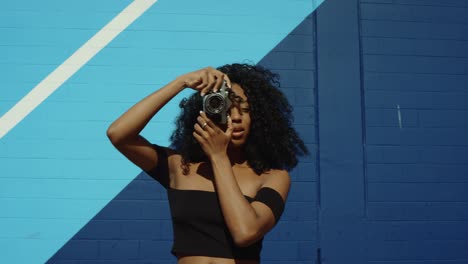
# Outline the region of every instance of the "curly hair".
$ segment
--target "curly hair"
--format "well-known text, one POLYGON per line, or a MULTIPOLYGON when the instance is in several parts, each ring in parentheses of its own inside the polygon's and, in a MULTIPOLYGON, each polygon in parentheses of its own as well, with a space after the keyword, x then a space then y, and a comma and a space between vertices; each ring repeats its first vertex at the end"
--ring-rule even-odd
MULTIPOLYGON (((279 75, 259 65, 239 64, 235 63, 222 66, 217 69, 227 75, 232 83, 236 83, 242 87, 249 103, 251 120, 250 133, 244 146, 247 162, 258 175, 271 169, 285 169, 289 171, 298 164, 298 155, 309 155, 308 149, 292 125, 293 118, 292 107, 285 96, 279 89, 279 75)), ((172 147, 182 154, 182 166, 184 173, 188 173, 188 167, 190 163, 203 161, 207 159, 201 147, 192 134, 194 130, 193 124, 197 122, 197 117, 202 109, 202 98, 198 91, 188 98, 184 98, 180 103, 181 111, 176 120, 176 128, 170 138, 172 147)))

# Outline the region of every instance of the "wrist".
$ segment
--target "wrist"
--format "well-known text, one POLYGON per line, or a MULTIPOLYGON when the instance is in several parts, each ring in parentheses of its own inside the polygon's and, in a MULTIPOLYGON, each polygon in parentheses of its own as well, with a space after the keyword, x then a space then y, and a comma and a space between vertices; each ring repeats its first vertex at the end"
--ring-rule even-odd
POLYGON ((176 84, 178 88, 179 86, 181 90, 182 90, 188 87, 187 80, 185 76, 186 75, 182 75, 177 77, 176 78, 174 81, 176 84))
POLYGON ((215 164, 230 163, 229 159, 226 153, 217 153, 219 154, 215 154, 211 155, 208 157, 211 163, 214 164, 215 164))

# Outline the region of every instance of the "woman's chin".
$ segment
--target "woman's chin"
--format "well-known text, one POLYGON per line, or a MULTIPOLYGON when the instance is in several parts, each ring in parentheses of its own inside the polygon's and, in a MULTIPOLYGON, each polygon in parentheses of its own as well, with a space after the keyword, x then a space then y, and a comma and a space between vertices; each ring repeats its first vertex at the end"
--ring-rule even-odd
POLYGON ((245 143, 245 139, 241 137, 239 138, 231 138, 230 145, 230 147, 237 148, 239 148, 243 147, 245 143))

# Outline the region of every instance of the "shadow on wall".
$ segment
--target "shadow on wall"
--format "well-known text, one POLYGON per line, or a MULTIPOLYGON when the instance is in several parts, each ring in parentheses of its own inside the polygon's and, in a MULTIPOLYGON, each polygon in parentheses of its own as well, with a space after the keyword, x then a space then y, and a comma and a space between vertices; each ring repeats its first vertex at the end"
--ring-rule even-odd
MULTIPOLYGON (((315 45, 314 32, 315 28, 313 15, 310 15, 261 60, 260 64, 280 74, 281 78, 281 88, 295 109, 295 126, 312 153, 309 157, 303 158, 297 168, 292 173, 293 184, 287 207, 281 221, 265 239, 262 260, 280 260, 289 263, 302 263, 314 260, 317 241, 316 220, 316 174, 313 160, 316 156, 316 146, 315 98, 316 91, 315 78, 316 74, 315 45)), ((149 176, 142 172, 104 208, 92 219, 70 240, 47 261, 51 264, 116 263, 157 263, 161 264, 174 263, 175 259, 170 252, 172 244, 172 227, 165 189, 149 176)))

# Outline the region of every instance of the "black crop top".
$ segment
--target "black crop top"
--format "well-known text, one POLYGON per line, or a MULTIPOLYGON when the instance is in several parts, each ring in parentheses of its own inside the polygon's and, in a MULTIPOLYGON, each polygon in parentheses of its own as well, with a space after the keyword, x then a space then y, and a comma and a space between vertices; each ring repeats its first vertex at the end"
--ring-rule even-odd
MULTIPOLYGON (((216 192, 197 190, 182 190, 170 188, 169 181, 167 163, 167 155, 163 148, 155 145, 157 152, 158 150, 159 165, 151 171, 144 171, 149 175, 161 183, 167 190, 172 220, 174 239, 173 246, 171 252, 175 256, 179 255, 206 256, 228 258, 254 260, 259 260, 262 247, 263 238, 255 243, 247 247, 240 247, 236 246, 230 233, 224 221, 224 219, 216 192)), ((270 188, 262 188, 255 198, 244 196, 249 202, 260 201, 265 203, 271 207, 277 222, 283 210, 283 203, 282 199, 276 191, 272 191, 277 195, 272 194, 270 188), (270 206, 268 199, 274 201, 280 199, 281 206, 270 206)))

